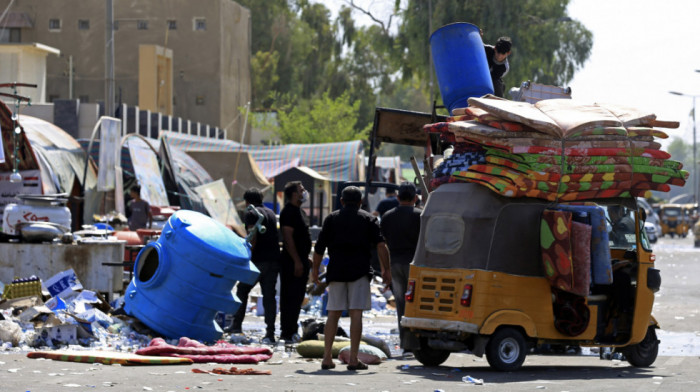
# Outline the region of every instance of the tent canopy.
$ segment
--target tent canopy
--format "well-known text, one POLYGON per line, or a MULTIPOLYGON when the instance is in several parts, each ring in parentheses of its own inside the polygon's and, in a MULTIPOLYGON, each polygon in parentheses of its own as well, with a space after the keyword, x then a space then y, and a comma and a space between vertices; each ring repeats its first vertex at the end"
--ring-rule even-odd
POLYGON ((160 135, 161 141, 186 151, 225 151, 248 152, 256 162, 263 162, 273 160, 287 162, 299 158, 299 165, 306 166, 316 171, 328 173, 328 177, 333 181, 359 181, 364 175, 364 155, 362 141, 355 141, 334 143, 312 144, 292 144, 277 146, 256 146, 244 145, 228 140, 203 138, 195 136, 178 134, 164 131, 160 135))
POLYGON ((271 185, 248 152, 218 151, 187 151, 187 154, 200 164, 209 174, 213 179, 223 179, 223 182, 229 190, 229 194, 234 202, 242 200, 243 193, 249 188, 254 187, 263 190, 271 185))

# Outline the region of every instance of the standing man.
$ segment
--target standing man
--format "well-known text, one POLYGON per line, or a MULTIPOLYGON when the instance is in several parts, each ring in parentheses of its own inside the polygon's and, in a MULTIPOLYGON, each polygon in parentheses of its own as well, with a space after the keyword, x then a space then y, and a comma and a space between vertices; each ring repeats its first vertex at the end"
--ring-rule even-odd
POLYGON ((492 81, 494 89, 494 95, 503 98, 505 87, 502 78, 509 72, 509 64, 507 58, 511 53, 511 47, 512 45, 510 37, 500 37, 494 46, 488 45, 484 45, 487 60, 492 81))
MULTIPOLYGON (((266 334, 263 340, 263 344, 275 344, 275 323, 277 310, 276 293, 276 285, 280 269, 280 251, 276 217, 273 211, 263 205, 263 193, 258 189, 254 187, 246 191, 243 196, 247 207, 253 206, 256 210, 246 210, 244 217, 244 222, 249 233, 253 230, 259 218, 258 213, 264 216, 261 224, 265 229, 264 234, 257 230, 251 239, 252 253, 251 260, 260 272, 257 281, 260 285, 263 297, 264 317, 266 328, 266 334)), ((254 285, 239 282, 237 286, 237 296, 242 303, 234 316, 230 331, 234 333, 242 333, 242 323, 245 316, 249 294, 254 285)))
POLYGON ((324 354, 321 369, 333 369, 335 365, 332 360, 332 347, 337 330, 338 322, 344 310, 348 310, 351 319, 350 330, 351 346, 348 370, 363 370, 369 367, 358 359, 358 353, 362 331, 362 312, 371 308, 370 285, 372 274, 370 263, 370 249, 375 246, 380 261, 382 278, 387 287, 391 284, 391 276, 389 254, 381 234, 377 218, 361 209, 362 194, 359 188, 352 186, 344 188, 341 195, 342 208, 328 215, 324 222, 316 244, 313 259, 312 279, 319 285, 319 270, 326 248, 330 254, 326 274, 328 285, 328 316, 325 327, 324 354))
POLYGON ((130 188, 129 193, 131 199, 127 204, 126 210, 127 214, 129 230, 133 231, 144 228, 152 228, 152 216, 149 203, 141 198, 140 193, 141 187, 137 184, 130 188))
POLYGON ((385 213, 381 221, 381 232, 386 240, 390 254, 391 261, 392 289, 396 303, 400 337, 403 343, 403 329, 400 324, 405 308, 405 294, 408 282, 410 265, 412 261, 420 234, 420 217, 422 210, 415 207, 417 200, 417 194, 415 185, 409 182, 405 182, 400 185, 398 194, 399 206, 385 213))
POLYGON ((286 203, 280 215, 280 224, 283 241, 280 276, 281 280, 280 307, 281 339, 294 342, 300 340, 298 333, 298 320, 305 293, 311 261, 308 256, 311 250, 311 239, 309 229, 308 218, 300 207, 308 198, 308 194, 299 180, 286 183, 284 191, 286 203))
POLYGON ((391 188, 387 188, 385 192, 386 197, 380 201, 377 205, 376 209, 373 213, 374 216, 378 216, 380 218, 389 210, 399 205, 398 200, 396 196, 396 190, 391 188))

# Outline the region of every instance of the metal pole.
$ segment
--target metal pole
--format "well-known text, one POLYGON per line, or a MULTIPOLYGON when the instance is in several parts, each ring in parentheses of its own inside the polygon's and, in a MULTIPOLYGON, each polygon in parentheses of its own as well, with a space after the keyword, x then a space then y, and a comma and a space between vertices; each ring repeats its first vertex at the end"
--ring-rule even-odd
POLYGON ((105 34, 106 32, 105 39, 106 43, 105 50, 105 115, 110 116, 114 116, 114 35, 113 24, 114 20, 113 15, 113 0, 106 0, 106 10, 105 23, 106 27, 105 34))
POLYGON ((696 100, 696 96, 693 96, 693 162, 694 184, 693 203, 698 203, 698 175, 696 153, 696 103, 695 105, 696 100))
POLYGON ((68 94, 69 96, 69 100, 73 100, 73 59, 72 55, 69 55, 68 59, 69 69, 68 74, 69 72, 69 82, 68 80, 69 86, 69 90, 68 94))
MULTIPOLYGON (((429 73, 430 79, 429 77, 430 98, 429 102, 432 102, 434 99, 433 71, 433 65, 432 52, 430 46, 429 39, 428 41, 429 69, 429 73)), ((432 0, 429 0, 428 3, 428 38, 432 33, 432 0)))

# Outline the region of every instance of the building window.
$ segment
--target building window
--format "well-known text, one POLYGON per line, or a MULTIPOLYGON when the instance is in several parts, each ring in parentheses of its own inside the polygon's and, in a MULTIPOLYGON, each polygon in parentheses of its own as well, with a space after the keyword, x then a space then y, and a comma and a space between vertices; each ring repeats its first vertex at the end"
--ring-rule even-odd
POLYGON ((144 20, 138 20, 137 23, 137 29, 140 30, 148 30, 148 21, 144 20))
POLYGON ((0 42, 5 43, 17 43, 21 42, 21 28, 6 28, 4 29, 0 29, 0 42))
POLYGON ((89 20, 79 20, 78 23, 78 29, 81 30, 89 30, 90 28, 90 24, 89 20))
POLYGON ((49 31, 60 31, 61 29, 61 20, 59 19, 49 19, 49 31))
POLYGON ((204 18, 194 18, 193 21, 193 30, 196 31, 206 31, 206 19, 204 18))
POLYGON ((171 30, 176 30, 177 28, 176 20, 168 20, 167 23, 168 29, 171 30))
POLYGON ((204 105, 205 101, 205 100, 204 96, 200 95, 201 96, 196 96, 196 99, 195 104, 198 105, 204 105))
POLYGON ((79 98, 79 100, 81 103, 85 103, 89 102, 89 96, 87 95, 80 95, 79 98))

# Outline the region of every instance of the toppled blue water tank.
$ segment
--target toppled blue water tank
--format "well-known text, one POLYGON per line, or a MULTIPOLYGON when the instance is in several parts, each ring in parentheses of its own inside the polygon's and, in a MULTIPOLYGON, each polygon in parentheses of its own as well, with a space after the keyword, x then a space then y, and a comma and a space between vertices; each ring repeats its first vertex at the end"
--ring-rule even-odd
POLYGON ((223 332, 215 320, 216 312, 235 313, 241 303, 231 291, 238 280, 252 285, 260 273, 250 260, 251 253, 248 243, 222 224, 200 213, 187 210, 181 210, 173 214, 167 222, 158 241, 148 244, 137 256, 134 267, 134 276, 126 291, 125 300, 125 311, 138 319, 155 331, 168 338, 177 338, 185 336, 205 342, 211 342, 220 338, 223 332))

